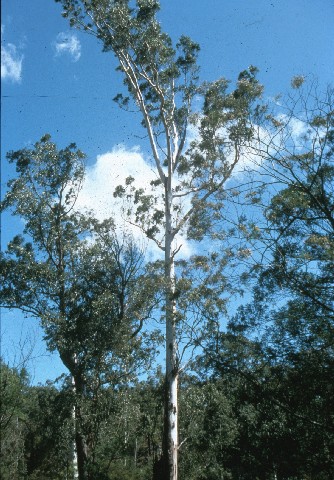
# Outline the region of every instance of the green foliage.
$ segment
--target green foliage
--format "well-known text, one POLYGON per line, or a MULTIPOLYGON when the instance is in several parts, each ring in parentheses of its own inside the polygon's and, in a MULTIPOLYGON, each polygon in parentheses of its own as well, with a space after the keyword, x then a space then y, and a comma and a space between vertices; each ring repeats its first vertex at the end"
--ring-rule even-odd
POLYGON ((8 480, 14 478, 24 478, 37 480, 45 478, 61 479, 71 471, 72 456, 73 452, 71 426, 71 402, 66 392, 60 392, 51 386, 41 387, 29 387, 28 379, 25 371, 9 367, 1 360, 1 405, 0 409, 1 429, 1 478, 8 480))
POLYGON ((41 321, 49 349, 58 351, 61 359, 74 379, 76 395, 71 397, 78 416, 76 428, 87 444, 87 450, 93 452, 98 438, 98 429, 109 411, 100 395, 102 386, 123 384, 134 378, 139 369, 147 366, 152 348, 147 334, 139 335, 146 320, 151 315, 158 285, 153 270, 149 272, 143 264, 143 256, 129 235, 124 234, 122 239, 117 238, 112 219, 100 223, 88 214, 84 215, 75 211, 75 205, 84 179, 83 154, 72 145, 59 152, 48 134, 30 150, 26 149, 9 153, 9 160, 16 163, 18 177, 8 183, 9 189, 2 204, 2 208, 11 208, 13 214, 25 220, 24 236, 17 236, 9 243, 7 251, 0 254, 0 273, 2 284, 0 291, 1 306, 20 309, 27 314, 38 317, 41 321))
POLYGON ((223 79, 210 83, 199 84, 197 58, 200 46, 187 36, 181 36, 174 49, 170 36, 163 32, 156 15, 160 7, 158 1, 115 2, 63 0, 64 16, 70 20, 72 26, 89 31, 102 42, 104 50, 113 52, 119 63, 118 69, 122 72, 127 94, 119 92, 115 99, 122 108, 126 108, 131 100, 141 112, 143 125, 147 132, 158 176, 157 182, 151 183, 152 189, 138 190, 126 180, 126 186, 118 186, 114 194, 133 201, 131 208, 135 215, 135 221, 161 248, 167 222, 157 211, 166 211, 162 206, 168 201, 168 210, 172 211, 172 237, 190 224, 189 232, 192 238, 201 239, 211 225, 213 215, 207 215, 205 226, 198 219, 204 217, 206 210, 212 211, 213 205, 219 203, 219 195, 240 159, 241 151, 253 137, 252 119, 263 90, 256 77, 257 69, 252 66, 240 73, 235 91, 229 91, 229 82, 223 79), (197 138, 185 152, 187 129, 191 122, 198 131, 197 138), (181 198, 188 197, 193 205, 187 213, 183 208, 181 198), (201 97, 202 104, 196 112, 193 105, 196 97, 196 104, 201 97), (209 204, 209 197, 214 197, 213 201, 209 204))
POLYGON ((213 382, 197 382, 193 380, 186 381, 181 393, 181 406, 183 414, 183 421, 181 425, 181 434, 184 440, 180 456, 181 468, 180 474, 182 478, 194 480, 225 478, 230 478, 226 464, 228 463, 229 451, 235 440, 237 433, 237 425, 232 413, 230 401, 219 383, 213 382))
POLYGON ((163 413, 163 389, 159 380, 149 380, 136 383, 130 387, 125 387, 115 390, 109 388, 100 392, 109 408, 109 413, 98 427, 98 439, 94 454, 94 464, 90 470, 99 478, 127 478, 144 480, 152 476, 153 464, 159 453, 163 413), (112 430, 113 434, 109 435, 112 430))
POLYGON ((72 411, 71 400, 66 391, 58 391, 50 386, 45 387, 30 387, 26 400, 26 412, 25 441, 27 472, 29 479, 51 478, 58 479, 64 478, 65 472, 70 472, 72 468, 73 445, 72 444, 72 420, 71 415, 72 411))
POLYGON ((261 283, 263 288, 275 295, 278 285, 281 292, 285 291, 289 302, 277 318, 279 323, 286 322, 280 327, 287 332, 286 345, 291 344, 287 336, 294 319, 300 318, 300 329, 295 325, 295 332, 299 331, 299 338, 308 336, 310 345, 320 341, 320 336, 325 335, 321 341, 327 344, 333 322, 333 291, 334 243, 333 192, 334 171, 333 158, 333 130, 334 126, 333 113, 332 92, 328 91, 324 100, 318 100, 318 107, 312 110, 312 115, 309 120, 307 132, 303 139, 303 152, 298 152, 278 160, 278 166, 282 168, 284 177, 289 179, 286 186, 273 197, 265 213, 272 232, 277 232, 273 239, 273 265, 262 272, 261 283), (315 323, 311 318, 318 318, 315 323))
POLYGON ((5 480, 22 477, 26 472, 26 468, 24 448, 24 437, 25 429, 24 422, 26 418, 24 406, 24 399, 28 384, 27 374, 23 368, 20 372, 14 368, 10 368, 1 358, 0 365, 0 391, 1 395, 0 410, 1 450, 0 450, 1 468, 0 466, 1 477, 5 480))
POLYGON ((296 89, 300 88, 303 84, 305 80, 305 77, 301 75, 297 75, 292 78, 291 83, 292 88, 296 89))
MULTIPOLYGON (((229 333, 221 338, 219 356, 211 355, 211 359, 218 358, 216 365, 224 379, 229 374, 238 379, 240 386, 245 385, 246 391, 239 390, 239 405, 237 411, 241 418, 240 442, 243 446, 242 468, 251 473, 247 478, 266 478, 275 470, 278 478, 331 478, 333 474, 333 417, 329 412, 333 411, 333 283, 334 224, 333 219, 333 112, 332 93, 330 89, 323 99, 317 97, 314 105, 304 112, 304 133, 298 137, 298 149, 292 126, 286 125, 285 156, 275 147, 269 157, 271 164, 270 177, 282 187, 270 198, 270 202, 264 213, 268 225, 260 237, 271 254, 269 264, 263 264, 257 271, 257 283, 252 304, 239 309, 238 315, 229 323, 229 333)), ((300 92, 289 118, 293 118, 301 102, 305 107, 305 98, 300 92)))

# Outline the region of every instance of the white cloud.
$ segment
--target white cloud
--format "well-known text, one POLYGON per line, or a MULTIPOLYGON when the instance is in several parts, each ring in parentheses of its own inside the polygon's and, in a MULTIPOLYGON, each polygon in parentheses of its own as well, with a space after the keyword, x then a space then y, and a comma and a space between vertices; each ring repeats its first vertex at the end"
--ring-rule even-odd
POLYGON ((23 55, 19 52, 17 47, 11 43, 3 44, 2 40, 2 36, 4 31, 4 27, 5 26, 1 25, 1 78, 10 80, 14 82, 20 82, 22 77, 22 69, 23 55))
MULTIPOLYGON (((151 189, 150 182, 157 179, 155 171, 145 160, 138 147, 131 149, 127 149, 123 146, 117 146, 112 149, 114 150, 98 156, 94 165, 86 169, 86 177, 76 205, 79 210, 92 210, 97 218, 101 220, 111 217, 115 219, 120 230, 129 230, 139 243, 143 244, 147 244, 147 253, 156 257, 160 256, 162 252, 152 240, 147 243, 146 237, 139 228, 133 225, 134 219, 123 213, 123 200, 114 197, 113 194, 117 185, 125 185, 125 179, 130 176, 135 179, 133 185, 136 188, 143 188, 148 193, 152 193, 151 189)), ((191 247, 184 237, 179 236, 176 242, 176 246, 182 244, 181 254, 188 257, 191 253, 191 247)))
POLYGON ((295 117, 290 117, 289 115, 285 114, 281 114, 277 116, 277 120, 281 122, 282 122, 282 124, 286 125, 286 132, 290 134, 292 139, 296 141, 297 141, 303 137, 307 132, 308 128, 308 124, 307 122, 295 117))
POLYGON ((81 45, 79 40, 75 34, 63 32, 60 32, 57 36, 56 42, 54 42, 54 46, 56 51, 56 57, 61 55, 66 54, 70 55, 74 62, 78 61, 81 56, 81 45))
POLYGON ((77 205, 82 208, 93 209, 99 221, 115 214, 115 205, 119 214, 121 201, 113 197, 113 193, 118 185, 124 185, 126 177, 133 176, 135 179, 135 186, 137 187, 146 185, 155 178, 154 172, 145 161, 138 148, 127 150, 121 145, 113 148, 113 150, 104 154, 98 156, 94 165, 87 168, 85 181, 77 205))

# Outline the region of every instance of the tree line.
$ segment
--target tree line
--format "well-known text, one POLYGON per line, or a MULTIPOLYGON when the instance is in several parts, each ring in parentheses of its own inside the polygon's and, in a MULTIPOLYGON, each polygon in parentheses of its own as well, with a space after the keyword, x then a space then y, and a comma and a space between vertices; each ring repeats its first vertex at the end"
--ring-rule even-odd
POLYGON ((303 77, 294 77, 289 97, 266 102, 255 66, 241 72, 234 86, 224 78, 211 82, 199 82, 198 45, 183 35, 175 46, 158 21, 159 2, 152 0, 138 0, 135 5, 123 0, 113 2, 62 0, 63 14, 73 26, 93 34, 116 57, 124 85, 114 100, 125 110, 130 104, 139 109, 157 179, 140 189, 131 176, 115 189, 114 197, 122 198, 132 222, 162 251, 161 259, 149 262, 129 231, 119 232, 116 217, 98 221, 93 213, 75 208, 85 177, 84 155, 74 143, 60 150, 48 133, 31 147, 8 153, 8 160, 16 166, 16 174, 0 206, 25 221, 23 233, 15 236, 1 256, 1 305, 40 318, 49 350, 56 350, 69 373, 60 386, 30 387, 25 372, 2 364, 2 388, 4 393, 1 420, 5 434, 2 441, 3 478, 16 478, 145 479, 328 479, 333 477, 333 281, 334 243, 333 152, 334 146, 333 89, 318 93, 316 82, 305 82, 303 77), (197 253, 187 257, 182 254, 181 233, 197 253), (158 350, 164 345, 166 368, 157 367, 158 350), (197 132, 194 139, 188 140, 189 126, 197 132))

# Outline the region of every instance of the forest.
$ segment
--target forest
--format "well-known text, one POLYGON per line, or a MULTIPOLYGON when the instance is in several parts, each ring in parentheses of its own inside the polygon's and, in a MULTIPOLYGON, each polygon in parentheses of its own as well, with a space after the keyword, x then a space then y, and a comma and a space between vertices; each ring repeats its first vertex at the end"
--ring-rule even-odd
POLYGON ((0 255, 0 306, 39 319, 49 351, 56 351, 69 374, 45 385, 32 385, 24 363, 12 365, 1 359, 1 479, 158 480, 329 480, 334 479, 334 87, 319 88, 316 78, 293 77, 289 93, 268 99, 257 68, 251 65, 232 80, 199 81, 198 44, 183 35, 175 45, 157 19, 160 6, 158 0, 58 0, 71 27, 95 36, 106 54, 115 56, 120 90, 114 101, 142 124, 144 142, 149 151, 154 178, 143 187, 129 175, 106 201, 120 208, 127 227, 116 216, 102 220, 94 212, 78 208, 86 173, 86 156, 75 143, 58 146, 49 132, 33 144, 7 153, 7 159, 17 173, 9 182, 0 209, 11 213, 22 227, 0 255), (138 241, 137 230, 146 241, 138 241))

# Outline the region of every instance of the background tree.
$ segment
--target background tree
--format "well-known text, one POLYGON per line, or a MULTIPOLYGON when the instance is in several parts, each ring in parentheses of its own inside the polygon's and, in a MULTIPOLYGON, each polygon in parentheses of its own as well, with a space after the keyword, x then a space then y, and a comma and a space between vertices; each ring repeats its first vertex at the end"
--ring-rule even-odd
POLYGON ((209 379, 206 375, 201 375, 200 379, 196 376, 182 379, 181 398, 182 410, 184 414, 181 418, 181 432, 183 440, 183 444, 180 456, 180 472, 183 478, 194 480, 204 479, 229 478, 230 473, 229 466, 229 461, 238 431, 238 426, 232 410, 231 395, 227 396, 219 381, 209 379))
POLYGON ((104 460, 111 479, 123 478, 146 479, 152 475, 152 470, 156 459, 160 453, 161 432, 163 423, 163 377, 158 371, 157 378, 149 378, 114 392, 115 406, 115 412, 113 426, 117 433, 112 444, 108 438, 108 425, 105 431, 107 438, 101 444, 101 450, 104 450, 104 460))
POLYGON ((24 369, 19 370, 10 367, 1 359, 0 367, 1 369, 0 381, 1 391, 0 416, 1 442, 1 448, 0 452, 1 462, 1 477, 6 480, 12 478, 18 478, 26 473, 26 467, 24 447, 24 437, 25 431, 24 422, 25 418, 24 403, 25 390, 28 388, 27 373, 24 369))
POLYGON ((333 90, 329 87, 323 96, 318 93, 316 84, 302 86, 293 84, 299 88, 288 104, 289 122, 282 118, 281 135, 286 147, 282 152, 272 148, 270 159, 274 168, 271 174, 284 186, 272 199, 265 213, 271 238, 272 263, 261 272, 256 295, 260 322, 265 320, 264 309, 268 301, 274 302, 278 307, 268 309, 273 326, 268 337, 273 345, 267 345, 268 353, 280 363, 286 362, 286 389, 291 397, 283 400, 308 421, 295 421, 295 426, 301 436, 305 459, 305 470, 313 473, 321 468, 326 475, 332 475, 333 466, 327 455, 333 448, 333 420, 329 413, 333 406, 332 402, 334 325, 334 275, 334 164, 333 160, 334 120, 333 90), (317 451, 316 445, 322 445, 322 453, 313 456, 314 463, 310 459, 310 450, 317 451), (297 121, 302 131, 298 136, 293 128, 297 121))
POLYGON ((280 113, 274 117, 267 115, 274 125, 267 128, 269 139, 262 140, 261 155, 267 159, 262 167, 268 179, 275 182, 276 188, 264 213, 267 224, 264 240, 273 256, 272 267, 268 272, 275 273, 276 283, 298 296, 298 300, 307 309, 307 299, 311 308, 317 308, 332 317, 333 312, 331 295, 333 251, 333 229, 334 225, 333 214, 333 173, 334 97, 333 89, 329 87, 322 96, 317 90, 317 85, 313 82, 302 87, 302 79, 296 77, 293 84, 297 90, 295 95, 291 95, 280 113), (264 151, 264 143, 268 144, 264 151))
MULTIPOLYGON (((266 110, 263 126, 267 127, 267 133, 258 138, 262 146, 258 154, 264 157, 260 171, 270 186, 262 200, 269 202, 263 211, 264 217, 263 230, 258 229, 256 240, 258 251, 262 253, 262 263, 258 262, 254 269, 256 281, 253 300, 249 306, 240 308, 237 315, 230 321, 227 333, 221 335, 219 342, 208 345, 207 354, 224 379, 230 371, 239 380, 242 403, 250 415, 242 417, 240 439, 244 439, 242 467, 263 479, 275 474, 279 478, 302 478, 306 476, 318 478, 331 478, 333 471, 332 453, 333 449, 333 387, 333 257, 334 248, 333 197, 333 91, 329 88, 322 97, 318 92, 315 84, 302 86, 302 79, 295 79, 293 85, 299 88, 284 105, 285 111, 272 115, 266 110)), ((242 412, 238 406, 236 412, 237 418, 242 412)))
POLYGON ((73 454, 72 411, 72 402, 71 393, 63 389, 59 390, 50 385, 36 387, 30 386, 26 394, 25 403, 25 440, 24 445, 26 464, 26 474, 28 479, 49 478, 59 479, 73 477, 73 463, 72 458, 73 454))
POLYGON ((142 256, 130 238, 117 239, 112 220, 108 220, 100 224, 88 215, 84 216, 75 211, 75 204, 81 188, 84 176, 83 155, 73 144, 63 150, 58 150, 47 134, 31 148, 8 153, 8 159, 16 164, 17 178, 9 182, 9 189, 2 204, 2 208, 11 208, 13 213, 25 221, 24 233, 28 239, 18 235, 9 243, 7 252, 1 254, 1 272, 2 284, 0 295, 2 307, 17 308, 28 314, 38 317, 41 321, 49 348, 58 350, 61 359, 73 378, 74 390, 76 445, 80 478, 86 478, 90 459, 95 445, 96 420, 102 413, 98 411, 100 390, 106 384, 117 384, 126 382, 143 363, 147 357, 145 349, 139 350, 140 339, 138 335, 145 321, 154 306, 152 285, 157 283, 152 272, 146 276, 142 256), (89 405, 90 417, 85 414, 87 401, 89 405))

